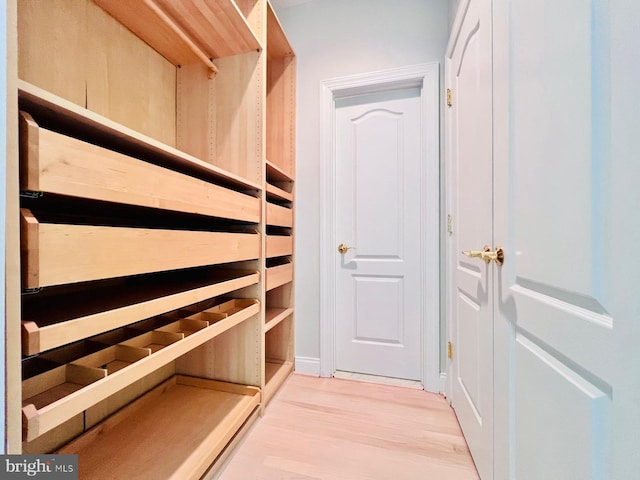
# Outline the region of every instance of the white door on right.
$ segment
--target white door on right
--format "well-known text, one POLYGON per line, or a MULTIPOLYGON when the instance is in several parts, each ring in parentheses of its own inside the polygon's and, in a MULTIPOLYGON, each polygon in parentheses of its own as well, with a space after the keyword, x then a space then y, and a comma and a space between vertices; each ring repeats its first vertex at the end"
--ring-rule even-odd
POLYGON ((640 38, 638 2, 589 0, 461 0, 451 42, 456 46, 447 58, 447 86, 453 86, 453 106, 449 111, 450 175, 454 182, 451 268, 452 339, 457 342, 450 368, 452 401, 483 480, 628 480, 639 478, 640 464, 637 435, 640 430, 640 303, 638 247, 640 243, 640 163, 639 159, 640 69, 637 59, 640 38), (501 267, 460 257, 460 249, 479 249, 484 244, 505 249, 505 262, 501 267), (484 207, 489 201, 482 184, 492 188, 490 215, 484 207), (489 43, 479 41, 487 27, 491 33, 489 43), (478 100, 491 97, 490 109, 478 100), (485 151, 490 148, 493 161, 487 162, 485 151), (492 238, 488 241, 487 225, 492 225, 492 238), (490 93, 483 87, 490 77, 490 93), (477 94, 469 99, 470 88, 477 94))
MULTIPOLYGON (((494 220, 495 242, 506 249, 505 266, 495 270, 494 327, 496 479, 539 480, 602 480, 639 478, 612 475, 612 416, 617 400, 616 373, 614 331, 619 300, 612 286, 618 273, 611 268, 616 253, 610 248, 612 240, 625 233, 611 229, 612 195, 616 186, 611 177, 611 91, 609 2, 580 0, 493 1, 494 27, 493 55, 494 73, 494 220)), ((637 206, 619 204, 631 222, 637 222, 637 206)), ((626 164, 628 174, 639 171, 626 164)))

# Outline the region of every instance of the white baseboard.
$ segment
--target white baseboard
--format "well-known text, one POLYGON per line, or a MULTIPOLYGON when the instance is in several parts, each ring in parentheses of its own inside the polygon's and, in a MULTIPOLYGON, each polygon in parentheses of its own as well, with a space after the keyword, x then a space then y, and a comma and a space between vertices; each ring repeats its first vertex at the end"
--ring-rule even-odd
POLYGON ((302 357, 295 357, 295 372, 309 375, 320 376, 320 358, 302 357))

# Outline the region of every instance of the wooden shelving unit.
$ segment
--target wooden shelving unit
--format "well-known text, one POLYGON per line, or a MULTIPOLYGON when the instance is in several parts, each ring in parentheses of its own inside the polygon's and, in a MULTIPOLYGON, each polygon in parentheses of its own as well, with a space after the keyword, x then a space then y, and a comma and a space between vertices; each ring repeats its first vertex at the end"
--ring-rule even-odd
POLYGON ((265 192, 266 255, 265 268, 265 313, 264 332, 265 356, 265 383, 263 392, 264 404, 268 403, 293 369, 294 357, 293 339, 294 315, 294 221, 295 137, 294 133, 295 117, 295 56, 278 19, 269 4, 267 11, 267 130, 265 192))
POLYGON ((267 0, 49 0, 9 0, 8 15, 17 15, 18 35, 9 31, 7 42, 17 53, 17 70, 9 63, 9 94, 21 110, 6 143, 20 147, 8 159, 7 177, 9 217, 21 222, 7 227, 7 252, 20 252, 20 295, 11 268, 7 269, 7 365, 21 357, 21 381, 7 374, 7 453, 78 453, 81 478, 101 478, 105 471, 118 478, 133 478, 143 464, 145 477, 185 479, 211 475, 293 369, 294 197, 295 56, 267 0))

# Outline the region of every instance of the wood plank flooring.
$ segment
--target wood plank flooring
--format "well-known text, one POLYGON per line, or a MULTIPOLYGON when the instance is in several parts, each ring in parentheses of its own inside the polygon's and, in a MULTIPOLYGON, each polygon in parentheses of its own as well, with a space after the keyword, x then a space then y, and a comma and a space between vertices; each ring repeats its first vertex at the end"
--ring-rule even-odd
POLYGON ((415 389, 332 378, 326 379, 295 374, 289 378, 277 396, 269 405, 264 416, 248 436, 219 478, 223 480, 309 480, 313 479, 348 480, 478 480, 478 476, 454 414, 444 398, 415 389))

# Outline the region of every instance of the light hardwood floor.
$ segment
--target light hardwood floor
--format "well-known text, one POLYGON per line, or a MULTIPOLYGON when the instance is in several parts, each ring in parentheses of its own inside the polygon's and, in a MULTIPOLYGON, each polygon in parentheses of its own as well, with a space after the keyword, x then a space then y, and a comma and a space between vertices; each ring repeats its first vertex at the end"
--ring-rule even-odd
POLYGON ((313 479, 348 480, 477 480, 478 476, 454 414, 444 398, 415 389, 332 378, 326 379, 294 374, 289 379, 275 399, 270 403, 264 416, 242 444, 220 477, 223 480, 309 480, 313 479))

